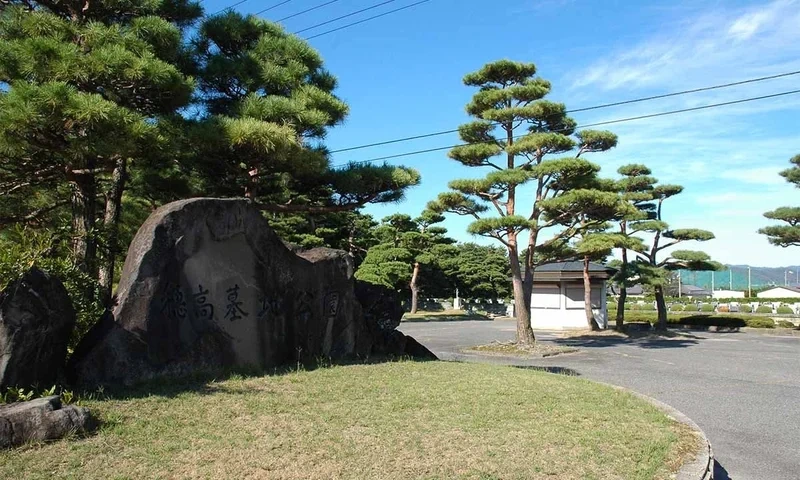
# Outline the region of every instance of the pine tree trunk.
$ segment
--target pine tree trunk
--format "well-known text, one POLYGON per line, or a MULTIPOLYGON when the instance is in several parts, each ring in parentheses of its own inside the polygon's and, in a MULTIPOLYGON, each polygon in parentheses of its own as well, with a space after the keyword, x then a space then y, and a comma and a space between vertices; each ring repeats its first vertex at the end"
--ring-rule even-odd
POLYGON ((616 330, 622 332, 624 327, 624 306, 627 296, 628 277, 627 279, 628 272, 627 270, 628 264, 627 251, 624 247, 622 250, 622 270, 623 280, 620 285, 621 289, 617 304, 616 321, 616 330))
POLYGON ((655 293, 657 311, 658 315, 658 319, 656 327, 657 330, 666 330, 667 326, 667 312, 663 288, 660 284, 654 287, 655 293))
POLYGON ((515 248, 509 248, 509 253, 512 278, 512 283, 514 298, 517 329, 517 334, 516 339, 518 344, 533 346, 535 343, 535 337, 531 326, 530 305, 530 294, 526 294, 526 289, 523 281, 517 249, 515 248))
POLYGON ((106 201, 104 219, 104 230, 106 234, 106 251, 101 263, 98 274, 103 304, 110 307, 116 259, 119 237, 119 222, 121 215, 122 207, 121 203, 127 175, 127 159, 119 158, 116 162, 112 175, 112 183, 106 195, 106 201))
POLYGON ((74 262, 78 269, 96 279, 96 260, 97 252, 95 234, 95 202, 96 192, 94 174, 81 173, 75 175, 72 179, 71 205, 72 209, 72 249, 74 262))
POLYGON ((584 295, 584 308, 588 327, 592 330, 600 330, 599 325, 595 319, 592 309, 591 300, 591 284, 589 272, 589 265, 590 263, 588 255, 583 258, 583 273, 584 295))
POLYGON ((627 293, 625 286, 623 285, 617 302, 616 323, 616 330, 621 332, 624 328, 624 309, 627 293))
POLYGON ((417 282, 419 274, 420 266, 419 262, 415 262, 413 269, 412 278, 411 277, 410 287, 412 295, 411 302, 411 309, 410 314, 416 314, 418 307, 418 287, 417 282))

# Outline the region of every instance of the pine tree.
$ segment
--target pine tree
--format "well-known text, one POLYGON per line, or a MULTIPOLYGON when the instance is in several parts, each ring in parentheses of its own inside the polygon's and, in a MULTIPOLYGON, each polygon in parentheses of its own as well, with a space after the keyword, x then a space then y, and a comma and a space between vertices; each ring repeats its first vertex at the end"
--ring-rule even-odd
POLYGON ((349 112, 348 106, 333 93, 337 84, 336 78, 324 68, 320 55, 305 41, 284 31, 281 26, 256 17, 230 12, 206 20, 200 28, 195 47, 198 63, 198 77, 204 114, 198 120, 191 140, 197 147, 196 158, 192 159, 193 167, 203 180, 200 188, 207 194, 222 196, 245 196, 265 211, 275 213, 324 213, 350 211, 369 203, 395 202, 401 199, 406 188, 419 183, 419 175, 415 170, 385 165, 355 164, 334 168, 330 164, 328 151, 322 143, 328 128, 340 124, 349 112))
POLYGON ((394 214, 383 219, 381 225, 375 229, 374 234, 379 242, 368 250, 365 260, 354 275, 360 280, 400 290, 407 286, 411 293, 411 313, 416 313, 418 305, 418 297, 421 287, 424 283, 423 267, 438 268, 437 247, 454 244, 454 240, 446 236, 446 229, 435 225, 444 221, 444 216, 425 210, 416 220, 405 214, 394 214))
POLYGON ((9 0, 0 14, 0 81, 9 87, 0 96, 0 191, 3 224, 23 222, 51 226, 62 216, 70 220, 73 259, 83 272, 101 280, 105 295, 110 291, 122 201, 131 165, 161 148, 163 139, 157 119, 176 112, 189 103, 195 83, 177 66, 185 60, 182 44, 182 29, 201 14, 198 4, 184 0, 130 0, 123 2, 45 1, 9 0), (103 262, 98 265, 98 247, 101 235, 109 250, 102 252, 103 262))
POLYGON ((517 322, 517 342, 528 345, 535 342, 530 316, 533 272, 537 265, 562 259, 570 239, 576 234, 577 224, 558 217, 545 218, 546 202, 571 190, 583 187, 595 181, 599 167, 579 157, 584 153, 608 150, 616 145, 616 137, 609 132, 583 131, 572 137, 577 123, 567 116, 564 104, 544 100, 551 87, 549 82, 536 76, 536 68, 533 64, 500 60, 464 76, 464 84, 479 89, 465 109, 476 121, 459 126, 459 134, 465 145, 455 147, 449 153, 450 158, 466 166, 491 170, 484 178, 456 180, 449 183, 451 191, 443 193, 429 205, 430 209, 474 217, 475 221, 467 228, 470 233, 495 239, 508 250, 517 322), (533 190, 533 201, 523 205, 522 187, 530 184, 533 190), (528 231, 528 249, 521 262, 520 253, 524 247, 522 235, 528 231), (545 240, 546 229, 565 226, 545 240), (573 156, 550 159, 551 155, 565 154, 578 149, 573 156))
POLYGON ((642 282, 653 286, 655 294, 658 317, 657 329, 666 330, 667 322, 667 313, 664 289, 669 271, 681 269, 698 271, 717 270, 723 269, 722 265, 711 260, 709 255, 702 251, 686 250, 674 250, 663 256, 666 249, 687 241, 707 241, 715 238, 712 232, 700 229, 670 229, 668 224, 662 219, 663 201, 683 192, 683 187, 678 185, 661 184, 654 187, 652 193, 655 205, 654 215, 652 219, 629 222, 629 234, 634 235, 647 232, 653 235, 651 244, 637 252, 637 270, 642 282), (664 239, 669 241, 662 243, 664 239))
MULTIPOLYGON (((788 225, 777 225, 760 228, 759 233, 767 235, 771 244, 783 247, 796 246, 800 246, 800 207, 781 207, 765 213, 764 216, 769 219, 781 221, 788 225)), ((789 160, 793 166, 783 171, 779 173, 789 182, 800 188, 800 155, 796 155, 789 160)))
POLYGON ((628 260, 628 249, 642 251, 641 239, 630 234, 628 227, 629 222, 653 219, 655 212, 654 196, 652 192, 657 180, 651 176, 651 170, 643 164, 628 164, 620 167, 617 172, 624 177, 617 182, 617 188, 624 200, 634 207, 633 211, 618 222, 618 234, 624 237, 624 244, 620 245, 621 255, 621 260, 618 271, 614 278, 615 283, 619 286, 620 292, 617 300, 616 329, 622 332, 624 321, 624 306, 627 295, 627 289, 634 284, 633 280, 638 277, 636 269, 637 264, 628 260))

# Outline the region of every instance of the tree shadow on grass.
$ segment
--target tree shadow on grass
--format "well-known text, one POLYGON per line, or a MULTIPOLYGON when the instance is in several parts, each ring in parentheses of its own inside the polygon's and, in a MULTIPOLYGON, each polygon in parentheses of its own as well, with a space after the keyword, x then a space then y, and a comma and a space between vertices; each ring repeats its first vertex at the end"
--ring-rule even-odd
POLYGON ((79 391, 78 398, 98 400, 128 400, 155 396, 157 397, 172 398, 189 393, 204 395, 224 393, 235 394, 248 393, 243 389, 232 389, 228 386, 221 388, 218 383, 228 380, 280 376, 329 368, 379 364, 403 361, 423 362, 436 361, 432 359, 415 358, 407 356, 389 356, 377 355, 366 358, 337 360, 322 358, 302 361, 270 368, 244 367, 239 366, 214 369, 198 370, 189 374, 180 376, 165 376, 128 386, 115 385, 102 387, 92 390, 79 391))

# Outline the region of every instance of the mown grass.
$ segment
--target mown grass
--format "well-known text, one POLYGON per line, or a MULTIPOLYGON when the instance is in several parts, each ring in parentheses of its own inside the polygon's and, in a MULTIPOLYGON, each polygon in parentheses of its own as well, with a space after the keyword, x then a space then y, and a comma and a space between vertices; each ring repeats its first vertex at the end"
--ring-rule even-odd
POLYGON ((652 406, 624 392, 576 378, 511 367, 439 362, 395 362, 370 365, 341 366, 262 377, 237 377, 200 384, 182 391, 174 386, 152 387, 150 394, 86 402, 107 422, 96 435, 0 452, 0 478, 68 478, 93 479, 132 478, 397 479, 544 479, 666 479, 697 443, 692 433, 652 406))

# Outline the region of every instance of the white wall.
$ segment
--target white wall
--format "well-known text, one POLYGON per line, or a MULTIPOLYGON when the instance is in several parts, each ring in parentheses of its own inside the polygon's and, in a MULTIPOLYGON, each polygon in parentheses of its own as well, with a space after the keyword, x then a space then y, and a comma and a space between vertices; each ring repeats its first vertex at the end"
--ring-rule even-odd
POLYGON ((745 291, 721 290, 716 290, 712 292, 712 298, 745 298, 745 291))
POLYGON ((757 298, 800 298, 800 292, 799 292, 781 287, 777 287, 770 289, 766 290, 757 294, 757 298))
MULTIPOLYGON (((533 329, 580 329, 588 327, 584 310, 583 296, 584 292, 582 284, 561 282, 542 283, 536 282, 534 288, 531 303, 531 321, 533 329)), ((593 310, 596 319, 602 328, 607 328, 606 282, 594 280, 592 284, 592 298, 593 310)))

